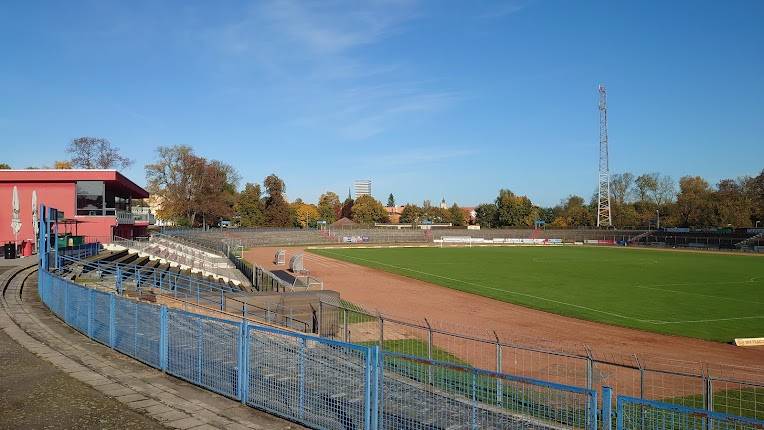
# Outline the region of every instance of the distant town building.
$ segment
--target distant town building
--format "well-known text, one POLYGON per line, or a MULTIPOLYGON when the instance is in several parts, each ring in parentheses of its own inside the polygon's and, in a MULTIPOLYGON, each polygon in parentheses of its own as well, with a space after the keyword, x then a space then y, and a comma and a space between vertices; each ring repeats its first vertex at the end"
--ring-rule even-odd
POLYGON ((448 208, 447 204, 445 200, 445 198, 442 198, 440 205, 441 210, 442 209, 446 209, 448 208))
POLYGON ((396 224, 400 222, 400 218, 404 208, 404 206, 389 206, 385 207, 390 223, 396 224))
POLYGON ((361 196, 367 195, 371 195, 372 192, 371 187, 371 180, 355 180, 354 183, 354 193, 356 199, 361 196))

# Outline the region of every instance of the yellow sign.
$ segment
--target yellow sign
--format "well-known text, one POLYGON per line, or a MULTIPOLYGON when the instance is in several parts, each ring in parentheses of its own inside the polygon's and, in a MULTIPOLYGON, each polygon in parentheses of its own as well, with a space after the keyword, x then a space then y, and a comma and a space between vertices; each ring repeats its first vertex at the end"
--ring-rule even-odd
POLYGON ((736 338, 735 341, 736 346, 764 346, 764 337, 761 337, 757 338, 736 338))

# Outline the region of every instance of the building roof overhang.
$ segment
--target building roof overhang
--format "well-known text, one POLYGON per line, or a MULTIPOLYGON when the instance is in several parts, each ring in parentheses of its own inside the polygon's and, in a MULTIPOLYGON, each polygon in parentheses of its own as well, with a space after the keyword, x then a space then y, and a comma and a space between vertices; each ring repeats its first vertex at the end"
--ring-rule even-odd
POLYGON ((120 188, 128 192, 132 198, 148 198, 150 193, 141 187, 116 170, 111 169, 8 169, 6 170, 0 170, 0 183, 25 182, 72 182, 89 180, 111 182, 115 184, 120 188))

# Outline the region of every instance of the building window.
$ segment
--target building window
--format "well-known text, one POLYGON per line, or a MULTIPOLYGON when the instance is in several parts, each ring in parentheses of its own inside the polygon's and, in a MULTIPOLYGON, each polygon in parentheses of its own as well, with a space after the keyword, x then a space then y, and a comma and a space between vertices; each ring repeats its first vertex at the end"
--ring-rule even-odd
POLYGON ((76 200, 77 215, 92 216, 102 216, 104 207, 104 181, 78 181, 76 184, 76 200))
POLYGON ((105 190, 105 215, 115 215, 117 211, 130 211, 130 197, 123 197, 117 194, 118 192, 107 184, 105 190))

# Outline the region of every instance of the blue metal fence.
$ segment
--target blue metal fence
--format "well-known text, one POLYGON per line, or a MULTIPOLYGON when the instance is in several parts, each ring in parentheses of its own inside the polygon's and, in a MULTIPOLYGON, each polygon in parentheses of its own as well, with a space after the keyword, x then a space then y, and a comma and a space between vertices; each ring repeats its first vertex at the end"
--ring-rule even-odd
POLYGON ((457 364, 391 352, 384 351, 379 354, 380 381, 379 386, 380 403, 379 428, 458 428, 473 429, 496 428, 577 428, 593 430, 597 428, 597 394, 595 390, 569 386, 529 378, 514 376, 457 364))
POLYGON ((642 430, 646 429, 663 430, 745 430, 764 429, 764 420, 738 416, 695 408, 624 396, 617 396, 617 430, 642 430))
POLYGON ((202 387, 252 406, 315 428, 334 429, 466 428, 470 429, 518 427, 596 429, 596 391, 555 384, 410 356, 379 351, 378 347, 367 347, 251 323, 244 319, 222 319, 140 301, 122 296, 115 291, 103 291, 82 286, 47 271, 42 271, 40 290, 43 300, 56 315, 87 336, 131 357, 202 387))
POLYGON ((195 384, 250 405, 313 427, 322 429, 371 428, 371 410, 373 356, 375 349, 252 324, 247 321, 226 320, 134 300, 118 294, 81 286, 47 271, 41 271, 40 294, 45 304, 65 322, 91 338, 140 361, 195 384))

